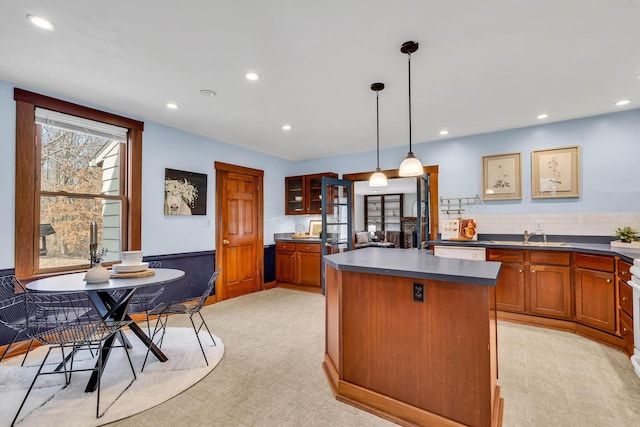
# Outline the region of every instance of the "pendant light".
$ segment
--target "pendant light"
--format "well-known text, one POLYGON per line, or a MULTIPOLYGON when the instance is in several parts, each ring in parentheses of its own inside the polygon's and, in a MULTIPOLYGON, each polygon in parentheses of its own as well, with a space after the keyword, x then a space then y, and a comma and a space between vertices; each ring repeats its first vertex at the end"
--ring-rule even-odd
POLYGON ((377 146, 376 150, 377 156, 377 167, 375 171, 369 179, 369 187, 384 187, 388 185, 387 178, 383 172, 381 172, 379 165, 379 104, 378 100, 379 96, 379 91, 384 89, 385 85, 379 82, 371 84, 371 90, 376 91, 376 118, 377 128, 376 132, 377 136, 377 146))
POLYGON ((409 151, 406 157, 401 164, 399 170, 399 176, 404 177, 413 177, 423 175, 423 166, 419 159, 417 159, 412 151, 411 116, 411 54, 418 50, 419 44, 413 41, 407 41, 401 45, 401 52, 408 55, 408 78, 409 86, 408 84, 409 102, 409 151))

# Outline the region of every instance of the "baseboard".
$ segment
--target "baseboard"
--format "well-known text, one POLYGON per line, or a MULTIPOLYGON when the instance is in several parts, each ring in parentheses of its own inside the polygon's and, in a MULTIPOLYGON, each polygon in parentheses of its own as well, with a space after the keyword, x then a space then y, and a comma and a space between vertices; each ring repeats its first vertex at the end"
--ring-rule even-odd
POLYGON ((276 282, 276 286, 280 288, 282 288, 301 291, 313 293, 320 294, 322 293, 322 289, 320 287, 312 286, 297 285, 293 284, 278 282, 276 282))
POLYGON ((542 317, 531 315, 501 311, 497 311, 497 319, 526 325, 558 330, 566 332, 575 333, 582 336, 624 352, 625 342, 623 338, 619 337, 573 321, 555 319, 542 317))
POLYGON ((270 281, 272 282, 267 282, 263 284, 263 290, 273 289, 273 288, 277 287, 277 283, 274 281, 270 281))

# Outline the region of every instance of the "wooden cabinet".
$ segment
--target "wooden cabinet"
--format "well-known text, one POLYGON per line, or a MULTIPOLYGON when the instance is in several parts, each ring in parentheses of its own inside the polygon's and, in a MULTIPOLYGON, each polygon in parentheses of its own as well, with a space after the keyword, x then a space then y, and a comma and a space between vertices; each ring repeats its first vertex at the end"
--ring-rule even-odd
POLYGON ((612 333, 616 333, 616 315, 617 307, 615 295, 614 258, 610 257, 586 254, 575 254, 575 305, 576 321, 604 331, 612 333))
POLYGON ((376 231, 401 231, 401 219, 403 215, 403 207, 404 201, 403 194, 386 194, 382 195, 365 195, 365 226, 368 230, 368 226, 373 225, 376 227, 376 231))
POLYGON ((631 276, 630 273, 631 264, 618 259, 617 266, 617 273, 616 278, 619 292, 618 296, 619 334, 624 340, 624 351, 630 358, 634 353, 634 340, 633 317, 633 289, 627 283, 631 276))
POLYGON ((321 287, 321 245, 318 243, 302 243, 276 242, 276 282, 304 286, 321 287))
POLYGON ((321 198, 322 186, 321 182, 323 177, 328 177, 337 178, 337 174, 328 172, 318 174, 295 176, 285 178, 285 214, 290 215, 322 214, 322 200, 321 198))
POLYGON ((496 306, 497 310, 557 318, 571 318, 571 281, 570 254, 566 252, 518 250, 506 249, 488 249, 487 260, 503 262, 500 275, 496 287, 496 306))
POLYGON ((530 263, 529 270, 529 299, 530 303, 529 313, 557 318, 571 318, 572 314, 571 305, 572 301, 571 286, 571 256, 570 252, 548 251, 529 251, 529 258, 530 263))

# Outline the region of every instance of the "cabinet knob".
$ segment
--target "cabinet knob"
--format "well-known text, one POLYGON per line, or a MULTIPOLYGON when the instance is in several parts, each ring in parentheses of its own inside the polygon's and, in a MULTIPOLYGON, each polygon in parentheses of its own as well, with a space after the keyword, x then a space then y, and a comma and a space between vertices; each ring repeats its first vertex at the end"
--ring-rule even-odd
POLYGON ((621 299, 624 301, 628 301, 628 297, 626 296, 625 296, 621 299))
POLYGON ((611 279, 606 279, 607 284, 608 283, 611 283, 611 279))
POLYGON ((623 270, 621 271, 620 272, 621 275, 626 275, 627 273, 627 271, 623 270))
POLYGON ((532 270, 531 272, 532 274, 537 272, 535 271, 537 270, 532 270))
POLYGON ((523 273, 523 270, 521 269, 518 270, 519 273, 523 273))
POLYGON ((623 333, 626 333, 630 332, 630 329, 629 329, 625 327, 623 329, 623 333))
POLYGON ((224 238, 223 243, 224 245, 228 245, 229 244, 229 240, 225 239, 224 238))

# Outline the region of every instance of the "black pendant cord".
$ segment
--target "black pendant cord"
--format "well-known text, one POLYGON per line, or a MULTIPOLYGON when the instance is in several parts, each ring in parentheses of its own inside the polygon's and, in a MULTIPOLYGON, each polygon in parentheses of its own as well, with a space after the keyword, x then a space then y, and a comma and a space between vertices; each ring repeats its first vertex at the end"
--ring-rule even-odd
POLYGON ((377 168, 378 172, 380 170, 379 163, 379 91, 376 91, 376 114, 377 132, 376 130, 377 138, 377 150, 376 148, 377 156, 377 168))
POLYGON ((408 53, 408 85, 409 97, 408 95, 409 103, 409 151, 411 154, 412 150, 412 115, 411 104, 412 106, 411 99, 411 53, 408 53))

